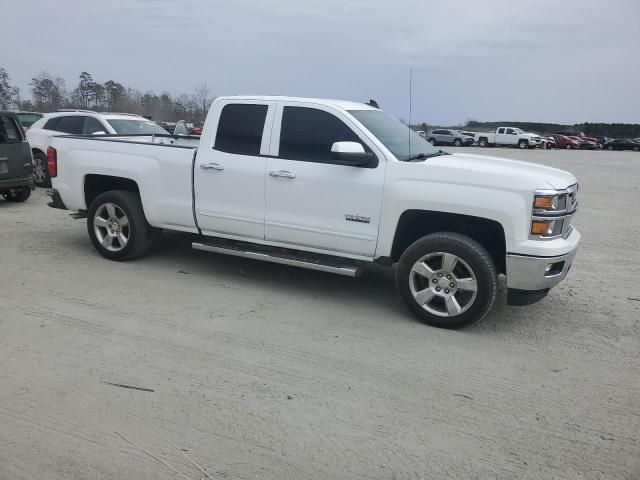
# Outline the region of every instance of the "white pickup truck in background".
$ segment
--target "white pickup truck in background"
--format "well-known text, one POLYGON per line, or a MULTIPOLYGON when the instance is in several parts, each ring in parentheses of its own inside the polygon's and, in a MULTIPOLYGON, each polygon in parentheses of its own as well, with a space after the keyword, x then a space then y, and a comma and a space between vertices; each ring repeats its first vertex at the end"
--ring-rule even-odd
POLYGON ((495 133, 480 132, 475 134, 475 141, 480 147, 497 146, 507 146, 518 147, 522 149, 535 148, 541 144, 542 140, 542 136, 532 133, 527 133, 518 128, 512 127, 498 127, 495 133))
POLYGON ((110 135, 54 137, 47 154, 52 187, 48 192, 51 207, 74 210, 74 218, 86 217, 89 235, 98 253, 111 260, 130 260, 147 252, 162 229, 198 234, 193 248, 354 276, 368 263, 396 265, 396 286, 404 302, 422 321, 440 327, 457 328, 482 318, 490 309, 496 296, 499 274, 506 274, 509 303, 525 305, 539 300, 566 276, 577 250, 581 234, 570 224, 577 207, 577 180, 572 174, 553 168, 499 158, 441 152, 394 117, 370 105, 344 101, 281 97, 218 97, 210 108, 198 146, 170 143, 174 137, 153 136, 154 143, 110 135))

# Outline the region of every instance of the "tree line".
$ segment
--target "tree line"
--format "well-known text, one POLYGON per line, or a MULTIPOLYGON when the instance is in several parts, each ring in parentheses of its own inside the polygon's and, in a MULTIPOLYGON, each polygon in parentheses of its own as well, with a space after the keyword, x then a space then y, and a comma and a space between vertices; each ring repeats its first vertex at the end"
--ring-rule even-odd
POLYGON ((77 86, 69 91, 62 77, 55 77, 44 71, 32 78, 29 84, 29 92, 25 95, 18 86, 11 86, 11 77, 4 68, 0 66, 0 109, 12 109, 41 112, 50 112, 62 109, 82 109, 109 112, 135 113, 159 121, 175 121, 184 119, 190 122, 203 121, 213 98, 210 87, 204 82, 197 85, 192 93, 186 93, 175 96, 168 92, 163 92, 159 95, 150 91, 143 93, 136 89, 128 87, 117 81, 111 80, 101 83, 95 80, 90 73, 84 71, 80 73, 77 86))
MULTIPOLYGON (((23 98, 20 88, 11 85, 9 75, 4 68, 0 66, 0 109, 11 108, 28 111, 49 112, 64 108, 74 108, 101 111, 134 113, 145 116, 154 120, 173 121, 184 119, 191 122, 203 121, 214 97, 206 83, 199 83, 192 93, 173 96, 168 92, 162 92, 159 96, 153 92, 143 93, 113 80, 102 83, 95 81, 90 73, 84 71, 80 73, 77 86, 69 91, 63 78, 51 76, 48 72, 43 72, 33 78, 29 84, 30 90, 23 98)), ((529 122, 484 122, 469 120, 465 125, 453 128, 475 131, 492 130, 505 125, 512 126, 542 134, 554 133, 558 131, 568 131, 583 132, 589 136, 605 136, 615 138, 640 138, 640 124, 606 123, 583 123, 571 125, 529 122)), ((436 127, 423 123, 412 125, 415 130, 428 130, 436 127)))

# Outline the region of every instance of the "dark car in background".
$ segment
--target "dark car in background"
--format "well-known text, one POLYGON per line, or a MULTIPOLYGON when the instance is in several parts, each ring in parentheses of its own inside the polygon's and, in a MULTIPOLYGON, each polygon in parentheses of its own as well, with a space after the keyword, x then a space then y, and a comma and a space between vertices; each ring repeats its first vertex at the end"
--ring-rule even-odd
POLYGON ((23 129, 16 113, 0 111, 0 194, 5 200, 13 202, 25 202, 29 197, 33 188, 32 165, 32 154, 23 129))
POLYGON ((607 142, 603 145, 603 149, 610 150, 625 150, 640 151, 640 143, 636 142, 631 139, 614 139, 607 142))
POLYGON ((24 130, 28 129, 37 121, 45 115, 41 114, 43 113, 21 111, 17 111, 19 112, 15 112, 24 130))
POLYGON ((456 130, 444 129, 435 129, 427 132, 426 139, 435 146, 436 145, 450 145, 458 147, 463 146, 468 146, 474 144, 474 139, 456 130))

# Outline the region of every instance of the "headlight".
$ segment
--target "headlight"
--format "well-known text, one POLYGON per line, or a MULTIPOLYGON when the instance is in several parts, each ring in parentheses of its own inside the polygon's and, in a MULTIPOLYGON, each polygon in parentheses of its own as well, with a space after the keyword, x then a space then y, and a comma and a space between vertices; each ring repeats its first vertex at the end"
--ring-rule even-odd
POLYGON ((535 213, 540 213, 544 214, 553 213, 558 213, 566 210, 566 204, 567 194, 565 193, 547 194, 545 191, 545 194, 536 194, 534 197, 533 208, 535 213))
POLYGON ((546 237, 554 237, 562 234, 564 223, 564 219, 545 220, 539 219, 534 219, 531 223, 531 229, 530 231, 531 235, 546 237))
POLYGON ((578 184, 571 186, 564 190, 536 190, 533 197, 532 214, 529 233, 531 238, 544 239, 555 238, 566 235, 570 232, 571 226, 571 220, 576 211, 578 202, 577 198, 578 184))

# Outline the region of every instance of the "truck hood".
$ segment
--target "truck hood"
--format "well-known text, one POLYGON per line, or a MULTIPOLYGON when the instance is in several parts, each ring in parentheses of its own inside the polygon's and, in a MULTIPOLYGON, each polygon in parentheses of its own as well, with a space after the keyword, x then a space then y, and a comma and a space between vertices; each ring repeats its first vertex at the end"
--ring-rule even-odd
POLYGON ((472 178, 483 177, 491 177, 495 183, 508 187, 545 188, 564 189, 578 182, 576 177, 571 173, 558 169, 537 164, 498 157, 459 153, 427 159, 424 164, 435 167, 440 167, 445 170, 460 170, 462 177, 470 179, 470 183, 475 183, 472 178))

